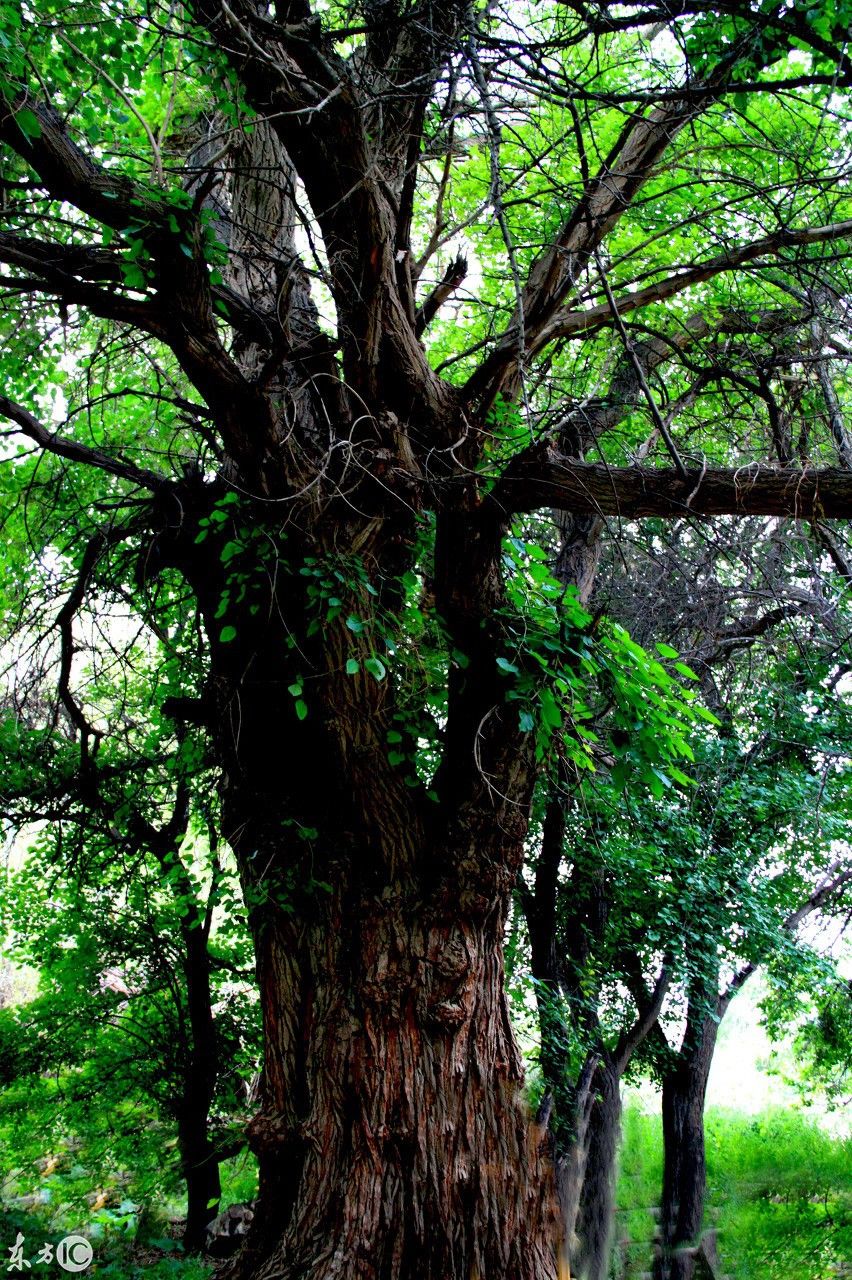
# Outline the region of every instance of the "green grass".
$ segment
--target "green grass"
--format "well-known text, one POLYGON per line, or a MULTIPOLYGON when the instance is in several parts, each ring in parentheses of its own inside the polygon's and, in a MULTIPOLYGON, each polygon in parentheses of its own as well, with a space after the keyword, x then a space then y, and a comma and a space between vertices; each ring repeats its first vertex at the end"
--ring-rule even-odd
MULTIPOLYGON (((832 1137, 798 1110, 769 1110, 755 1117, 713 1109, 707 1116, 707 1154, 708 1180, 707 1225, 718 1226, 720 1251, 726 1272, 736 1280, 835 1280, 852 1261, 852 1141, 832 1137)), ((631 1105, 626 1110, 618 1196, 620 1211, 617 1237, 632 1242, 619 1248, 628 1264, 628 1276, 648 1268, 647 1244, 655 1232, 651 1208, 659 1204, 662 1164, 660 1120, 631 1105)))
MULTIPOLYGON (((57 1080, 44 1078, 0 1093, 0 1274, 4 1274, 9 1252, 19 1230, 26 1238, 25 1257, 34 1258, 42 1243, 75 1231, 89 1236, 95 1248, 95 1262, 86 1274, 118 1280, 204 1280, 212 1274, 209 1265, 183 1256, 174 1237, 184 1206, 172 1152, 172 1137, 145 1116, 143 1102, 116 1104, 111 1116, 99 1115, 96 1125, 87 1111, 69 1108, 57 1080)), ((852 1142, 831 1137, 799 1111, 790 1108, 751 1116, 713 1109, 707 1114, 708 1225, 718 1226, 722 1261, 732 1280, 839 1280, 841 1264, 852 1264, 852 1142)), ((651 1209, 659 1204, 662 1169, 660 1120, 632 1104, 626 1108, 619 1183, 616 1274, 632 1277, 649 1268, 649 1245, 656 1227, 651 1209)), ((253 1198, 256 1187, 256 1163, 247 1153, 222 1166, 223 1205, 253 1198)), ((33 1266, 29 1276, 65 1276, 55 1267, 33 1266)))

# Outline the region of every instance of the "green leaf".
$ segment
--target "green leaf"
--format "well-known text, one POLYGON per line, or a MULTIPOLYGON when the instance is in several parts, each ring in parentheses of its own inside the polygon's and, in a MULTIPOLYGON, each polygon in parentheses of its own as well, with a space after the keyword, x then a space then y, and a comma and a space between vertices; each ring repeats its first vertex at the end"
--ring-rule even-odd
POLYGON ((307 704, 302 700, 300 699, 295 702, 295 712, 298 720, 302 721, 308 716, 308 709, 307 704))
POLYGON ((37 115, 29 108, 23 107, 15 113, 14 118, 16 123, 26 138, 33 139, 40 137, 42 133, 41 125, 37 115))
POLYGON ((357 674, 360 668, 360 665, 358 660, 354 658, 349 658, 346 663, 345 670, 348 675, 353 675, 357 674))
POLYGON ((241 553, 245 549, 242 543, 233 540, 225 543, 220 553, 220 560, 223 564, 227 564, 231 560, 241 553))
POLYGON ((220 633, 219 639, 222 644, 233 642, 237 635, 237 629, 232 625, 228 625, 223 627, 220 633))
POLYGON ((386 668, 383 662, 377 656, 371 656, 364 660, 364 668, 373 675, 376 680, 380 681, 384 679, 386 675, 386 668))

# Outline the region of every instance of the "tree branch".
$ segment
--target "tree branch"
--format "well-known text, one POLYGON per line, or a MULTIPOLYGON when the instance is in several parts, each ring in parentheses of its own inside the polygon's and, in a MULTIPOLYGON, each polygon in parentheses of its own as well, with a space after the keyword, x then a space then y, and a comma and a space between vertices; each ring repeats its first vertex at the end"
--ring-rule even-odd
MULTIPOLYGON (((843 889, 852 882, 852 867, 845 865, 842 860, 837 860, 828 868, 822 881, 808 898, 794 911, 787 916, 782 927, 785 932, 793 934, 804 919, 820 909, 843 889)), ((734 997, 759 967, 759 961, 751 961, 741 967, 718 998, 717 1009, 719 1017, 723 1016, 734 997)))
POLYGON ((668 959, 662 966, 650 995, 646 990, 640 974, 638 984, 633 992, 637 1005, 638 1015, 633 1025, 623 1032, 613 1052, 613 1057, 619 1077, 623 1075, 635 1051, 644 1041, 650 1033, 659 1016, 671 982, 672 973, 670 961, 668 959))
POLYGON ((796 470, 754 464, 736 468, 688 469, 684 478, 674 469, 638 467, 611 468, 604 464, 582 463, 561 455, 544 445, 531 449, 514 461, 485 501, 503 513, 530 512, 545 508, 633 518, 651 516, 675 517, 689 515, 787 516, 798 519, 852 519, 852 473, 842 469, 796 470))
POLYGON ((136 466, 132 463, 109 455, 101 450, 85 445, 52 432, 36 419, 30 411, 4 396, 0 396, 0 415, 16 424, 22 432, 47 452, 71 461, 95 467, 139 487, 155 492, 160 492, 170 486, 170 480, 161 474, 136 466))
MULTIPOLYGON (((723 272, 735 269, 768 254, 774 254, 784 249, 852 238, 852 219, 833 224, 797 230, 781 230, 759 240, 724 252, 715 257, 632 293, 626 293, 615 298, 617 312, 622 315, 659 301, 666 301, 694 285, 705 282, 723 272)), ((588 309, 561 313, 540 331, 528 351, 533 354, 555 339, 574 336, 613 321, 611 304, 607 301, 588 309)))
POLYGON ((454 293, 465 279, 468 265, 465 257, 459 254, 447 269, 443 277, 430 292, 417 312, 415 324, 417 336, 420 337, 435 317, 443 303, 454 293))
MULTIPOLYGON (((709 105, 713 95, 698 100, 690 98, 656 109, 646 116, 631 117, 596 177, 588 185, 549 249, 533 264, 521 301, 525 324, 524 349, 535 350, 540 333, 546 328, 605 236, 612 230, 648 178, 667 147, 681 129, 709 105)), ((517 370, 519 346, 516 316, 496 345, 465 385, 464 397, 487 408, 517 370)))
MULTIPOLYGON (((276 130, 301 180, 322 233, 329 266, 329 280, 337 312, 344 377, 360 408, 382 402, 404 422, 421 406, 433 417, 436 405, 446 406, 451 395, 430 368, 415 332, 409 270, 397 271, 409 249, 398 242, 398 222, 407 216, 382 169, 382 151, 368 135, 369 100, 360 91, 354 68, 340 58, 318 23, 299 7, 301 24, 294 28, 266 23, 244 0, 194 0, 192 8, 198 19, 221 44, 243 84, 248 101, 276 130)), ((397 95, 411 95, 411 85, 384 88, 390 99, 382 107, 391 109, 397 95)), ((413 159, 407 150, 400 173, 408 172, 413 159)))
MULTIPOLYGON (((267 403, 262 394, 251 386, 222 344, 213 314, 208 268, 204 253, 205 232, 197 211, 150 193, 126 176, 99 166, 72 141, 59 114, 23 92, 12 106, 0 113, 0 141, 10 146, 32 168, 52 199, 69 203, 106 226, 125 232, 132 224, 149 253, 152 265, 151 287, 157 293, 158 311, 145 304, 125 304, 133 309, 116 314, 112 295, 86 293, 92 286, 72 280, 62 271, 54 284, 59 293, 99 314, 115 316, 153 332, 172 348, 180 364, 210 406, 233 458, 242 465, 246 480, 266 491, 266 454, 276 447, 267 403), (26 138, 15 122, 15 110, 25 106, 36 116, 40 133, 26 138)), ((44 279, 48 270, 43 260, 38 269, 44 279)))

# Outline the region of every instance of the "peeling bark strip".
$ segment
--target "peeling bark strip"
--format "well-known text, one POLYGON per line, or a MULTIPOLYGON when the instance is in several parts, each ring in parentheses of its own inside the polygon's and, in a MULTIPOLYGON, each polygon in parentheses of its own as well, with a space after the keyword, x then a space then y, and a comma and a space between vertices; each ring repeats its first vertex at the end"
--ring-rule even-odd
POLYGON ((533 511, 542 507, 624 517, 737 515, 789 516, 798 519, 852 519, 852 472, 836 468, 817 470, 785 469, 753 464, 735 470, 711 467, 687 470, 685 478, 672 468, 610 467, 563 458, 542 449, 533 457, 519 458, 493 490, 489 501, 505 511, 533 511))

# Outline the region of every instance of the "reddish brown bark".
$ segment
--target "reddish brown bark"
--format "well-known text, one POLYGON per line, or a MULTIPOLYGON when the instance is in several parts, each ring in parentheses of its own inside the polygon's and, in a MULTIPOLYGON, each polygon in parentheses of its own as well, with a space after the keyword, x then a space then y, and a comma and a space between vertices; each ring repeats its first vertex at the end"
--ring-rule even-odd
POLYGON ((501 911, 483 921, 431 919, 399 884, 352 898, 337 891, 305 933, 291 924, 269 930, 261 944, 261 977, 265 992, 267 1059, 265 1107, 251 1129, 261 1168, 259 1217, 264 1224, 230 1274, 248 1277, 469 1277, 473 1275, 540 1278, 554 1274, 550 1182, 537 1133, 530 1128, 520 1093, 522 1073, 502 991, 501 911))

